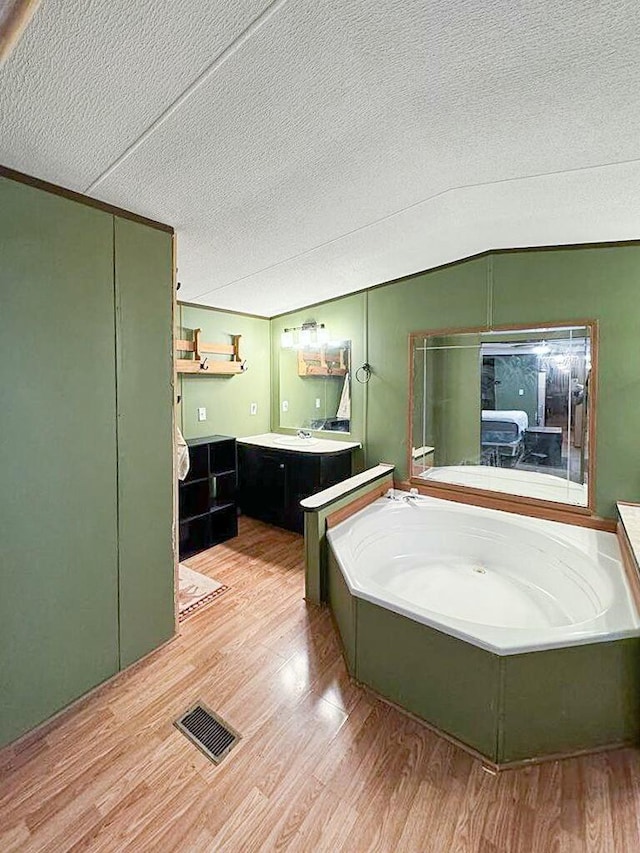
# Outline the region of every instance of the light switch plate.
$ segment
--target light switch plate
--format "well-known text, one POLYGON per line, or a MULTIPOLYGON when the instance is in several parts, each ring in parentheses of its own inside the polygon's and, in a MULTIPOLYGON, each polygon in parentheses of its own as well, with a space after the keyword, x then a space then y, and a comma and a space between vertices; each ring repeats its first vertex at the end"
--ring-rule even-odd
POLYGON ((319 409, 321 405, 321 401, 320 398, 316 398, 315 401, 315 408, 318 409, 319 409))
POLYGON ((206 407, 199 407, 198 410, 198 421, 201 422, 206 421, 206 407))
POLYGON ((283 400, 282 403, 282 411, 284 412, 288 412, 289 405, 287 400, 283 400))
POLYGON ((251 403, 250 404, 250 415, 256 415, 257 413, 257 403, 253 402, 251 403))

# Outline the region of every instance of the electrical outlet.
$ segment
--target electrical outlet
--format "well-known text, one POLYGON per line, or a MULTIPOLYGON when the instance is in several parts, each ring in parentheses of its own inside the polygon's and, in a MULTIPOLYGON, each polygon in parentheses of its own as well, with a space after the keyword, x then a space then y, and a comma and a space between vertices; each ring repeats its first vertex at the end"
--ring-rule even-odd
POLYGON ((524 389, 519 389, 518 393, 520 397, 521 396, 524 396, 524 389))
POLYGON ((258 411, 257 403, 253 402, 251 403, 250 404, 250 415, 257 415, 257 409, 258 411))
POLYGON ((287 400, 283 400, 282 403, 282 411, 284 412, 288 412, 289 405, 287 400))
POLYGON ((206 421, 207 417, 206 411, 206 407, 199 407, 198 410, 198 422, 202 422, 206 421))
POLYGON ((315 408, 320 410, 321 402, 320 398, 316 398, 315 401, 315 408))

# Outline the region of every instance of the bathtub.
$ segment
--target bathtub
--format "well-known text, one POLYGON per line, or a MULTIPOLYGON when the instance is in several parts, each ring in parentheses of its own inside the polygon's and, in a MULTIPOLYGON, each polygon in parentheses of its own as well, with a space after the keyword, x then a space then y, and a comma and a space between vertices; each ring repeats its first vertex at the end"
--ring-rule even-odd
POLYGON ((394 499, 382 498, 328 533, 328 539, 351 594, 501 655, 640 635, 640 626, 626 578, 615 534, 426 497, 407 498, 406 493, 396 492, 394 499))
POLYGON ((615 534, 421 496, 407 499, 407 492, 394 492, 392 498, 380 498, 328 532, 325 591, 341 641, 347 668, 356 680, 497 767, 640 742, 640 622, 630 593, 615 534))

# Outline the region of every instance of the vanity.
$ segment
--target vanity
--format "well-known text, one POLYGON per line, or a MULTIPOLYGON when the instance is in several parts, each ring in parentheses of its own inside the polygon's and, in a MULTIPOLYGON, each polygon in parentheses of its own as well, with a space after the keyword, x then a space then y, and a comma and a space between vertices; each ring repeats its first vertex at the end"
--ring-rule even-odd
POLYGON ((238 504, 245 515, 300 533, 304 531, 304 515, 300 501, 351 476, 353 451, 361 447, 359 442, 319 438, 300 438, 296 435, 268 433, 237 439, 238 462, 238 504))

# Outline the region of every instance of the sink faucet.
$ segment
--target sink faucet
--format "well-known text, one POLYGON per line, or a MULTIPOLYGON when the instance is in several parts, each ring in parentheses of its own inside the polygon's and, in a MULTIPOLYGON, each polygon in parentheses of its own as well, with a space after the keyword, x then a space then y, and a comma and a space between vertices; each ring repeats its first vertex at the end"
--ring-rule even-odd
POLYGON ((410 503, 419 500, 419 491, 415 488, 411 488, 410 492, 402 497, 402 500, 406 503, 410 503))
POLYGON ((299 429, 297 432, 297 436, 302 439, 308 439, 312 438, 312 434, 309 430, 299 429))

